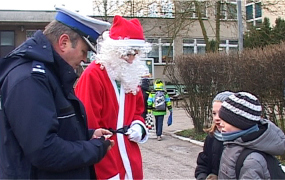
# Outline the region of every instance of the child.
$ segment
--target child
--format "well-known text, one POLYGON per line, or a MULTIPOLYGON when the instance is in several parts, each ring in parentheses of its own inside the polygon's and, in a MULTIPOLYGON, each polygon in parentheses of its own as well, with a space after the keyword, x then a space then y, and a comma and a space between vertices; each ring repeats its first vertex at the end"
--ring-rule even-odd
POLYGON ((195 170, 195 178, 198 180, 213 179, 217 179, 218 171, 219 173, 219 168, 220 160, 223 148, 223 143, 221 138, 220 125, 221 120, 218 113, 223 101, 231 95, 234 93, 228 91, 224 91, 224 92, 219 93, 214 97, 212 105, 212 113, 213 121, 212 126, 208 129, 204 131, 208 133, 208 135, 205 140, 203 151, 199 153, 197 160, 197 166, 195 170))
POLYGON ((150 80, 147 78, 143 78, 141 82, 141 87, 143 95, 144 101, 144 106, 145 104, 144 109, 144 111, 142 115, 144 119, 146 119, 147 109, 147 102, 149 94, 150 88, 149 89, 150 84, 150 80))
POLYGON ((159 141, 163 140, 162 139, 161 137, 163 128, 163 123, 164 117, 166 114, 167 108, 170 112, 171 114, 172 110, 172 107, 169 95, 168 94, 164 89, 164 84, 160 79, 156 79, 154 83, 154 91, 150 91, 152 92, 150 93, 147 101, 149 110, 152 110, 152 112, 155 117, 155 124, 157 139, 159 141))
MULTIPOLYGON (((240 92, 230 96, 222 104, 222 106, 219 111, 219 115, 221 119, 222 135, 224 141, 224 150, 221 158, 218 179, 236 179, 236 174, 235 170, 236 162, 242 150, 246 148, 257 150, 273 155, 282 155, 285 151, 285 136, 283 132, 269 120, 264 120, 261 116, 262 109, 259 100, 252 94, 245 92, 240 92)), ((257 152, 253 152, 247 156, 240 171, 239 179, 271 179, 267 166, 267 162, 261 154, 257 152)))

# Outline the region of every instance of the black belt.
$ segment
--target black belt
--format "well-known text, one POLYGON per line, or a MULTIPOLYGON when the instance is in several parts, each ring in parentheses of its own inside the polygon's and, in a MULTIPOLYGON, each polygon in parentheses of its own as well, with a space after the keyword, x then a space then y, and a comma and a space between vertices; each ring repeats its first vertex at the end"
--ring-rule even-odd
POLYGON ((107 129, 114 134, 119 133, 124 134, 124 136, 127 132, 129 128, 129 126, 123 126, 123 127, 116 130, 115 130, 111 128, 107 129))

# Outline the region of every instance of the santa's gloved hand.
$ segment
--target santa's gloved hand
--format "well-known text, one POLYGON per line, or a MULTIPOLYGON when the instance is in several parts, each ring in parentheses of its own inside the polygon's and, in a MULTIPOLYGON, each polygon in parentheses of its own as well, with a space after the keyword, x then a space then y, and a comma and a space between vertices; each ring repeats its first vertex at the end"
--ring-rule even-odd
POLYGON ((127 135, 128 135, 129 140, 133 141, 139 143, 137 142, 141 141, 142 135, 142 129, 141 125, 137 124, 135 124, 131 126, 128 130, 126 134, 127 135))

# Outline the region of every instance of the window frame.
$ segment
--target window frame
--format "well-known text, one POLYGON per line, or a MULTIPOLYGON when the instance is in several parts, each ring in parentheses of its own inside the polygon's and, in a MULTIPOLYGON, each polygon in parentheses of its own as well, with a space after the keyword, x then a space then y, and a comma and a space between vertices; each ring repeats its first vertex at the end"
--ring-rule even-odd
POLYGON ((150 3, 152 4, 148 5, 148 17, 159 17, 158 10, 157 11, 158 7, 156 2, 153 2, 155 3, 150 3))
MULTIPOLYGON (((197 19, 198 17, 197 13, 195 12, 196 10, 195 3, 194 1, 188 2, 190 1, 178 1, 182 4, 180 4, 181 10, 180 8, 180 13, 188 13, 190 14, 189 18, 193 19, 197 19), (186 6, 183 5, 183 3, 192 3, 191 8, 190 10, 181 8, 186 6)), ((204 2, 205 4, 205 6, 203 6, 202 15, 202 19, 208 19, 208 3, 207 5, 208 1, 206 0, 198 0, 199 4, 200 2, 204 2)))
MULTIPOLYGON (((207 44, 203 43, 203 39, 199 38, 183 38, 183 55, 192 54, 203 54, 207 51, 204 51, 204 53, 199 52, 199 48, 204 47, 205 49, 206 45, 207 44), (193 53, 184 53, 184 47, 193 47, 193 53), (190 41, 193 43, 188 43, 184 41, 190 41)), ((220 41, 223 43, 220 43, 219 48, 223 49, 224 47, 225 49, 227 54, 229 54, 230 50, 230 48, 236 48, 238 51, 238 40, 231 40, 227 39, 220 41), (224 43, 223 41, 224 41, 226 42, 224 43)))
POLYGON ((261 24, 263 22, 262 13, 262 4, 261 0, 257 0, 259 1, 255 1, 247 2, 245 6, 246 10, 246 21, 247 27, 250 26, 252 26, 249 24, 253 24, 252 25, 253 26, 257 28, 261 28, 257 25, 259 25, 261 20, 261 24), (248 18, 247 7, 250 7, 248 6, 252 6, 252 11, 251 18, 248 18), (260 17, 256 17, 257 11, 256 7, 259 7, 260 13, 260 17), (257 5, 258 4, 260 5, 257 5))
POLYGON ((173 9, 174 5, 172 1, 171 3, 171 0, 161 0, 160 5, 161 3, 161 17, 167 18, 171 18, 175 17, 173 15, 173 9))
MULTIPOLYGON (((221 14, 220 12, 221 16, 220 20, 237 20, 237 2, 235 1, 236 2, 229 0, 224 0, 226 1, 221 1, 221 10, 220 8, 221 14), (228 15, 231 13, 229 13, 231 9, 230 10, 230 6, 235 6, 235 8, 231 8, 236 10, 234 17, 235 15, 235 18, 229 18, 230 16, 234 16, 232 15, 228 15)), ((216 9, 217 11, 217 8, 216 9)))
POLYGON ((26 31, 26 39, 33 37, 34 33, 38 30, 29 29, 27 30, 26 31))
MULTIPOLYGON (((172 59, 170 59, 170 62, 173 62, 175 54, 174 49, 175 49, 174 46, 174 42, 171 38, 161 37, 150 37, 146 38, 146 41, 152 44, 152 46, 154 46, 158 47, 158 62, 155 62, 155 57, 153 57, 149 56, 149 53, 146 54, 146 57, 149 58, 154 58, 154 64, 157 65, 165 65, 166 63, 167 62, 163 61, 163 47, 170 47, 168 46, 172 45, 172 57, 170 56, 172 59), (167 40, 166 41, 172 40, 172 44, 171 42, 163 42, 163 41, 167 40), (156 41, 157 39, 157 42, 153 43, 154 42, 150 42, 150 40, 156 41)), ((153 48, 152 51, 153 53, 153 48)))

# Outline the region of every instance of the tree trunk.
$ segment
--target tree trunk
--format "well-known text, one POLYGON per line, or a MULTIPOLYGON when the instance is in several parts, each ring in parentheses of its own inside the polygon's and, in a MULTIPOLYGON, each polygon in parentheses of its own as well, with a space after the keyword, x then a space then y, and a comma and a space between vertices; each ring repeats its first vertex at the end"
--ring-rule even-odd
POLYGON ((202 15, 200 7, 200 3, 196 1, 194 2, 195 4, 195 8, 197 12, 198 18, 199 23, 202 31, 203 36, 206 46, 206 52, 209 52, 210 50, 209 37, 208 39, 207 31, 206 31, 204 23, 202 19, 202 15))
POLYGON ((216 22, 216 42, 214 51, 216 51, 214 52, 218 51, 220 42, 220 27, 221 11, 221 1, 217 1, 216 5, 217 4, 216 22))

